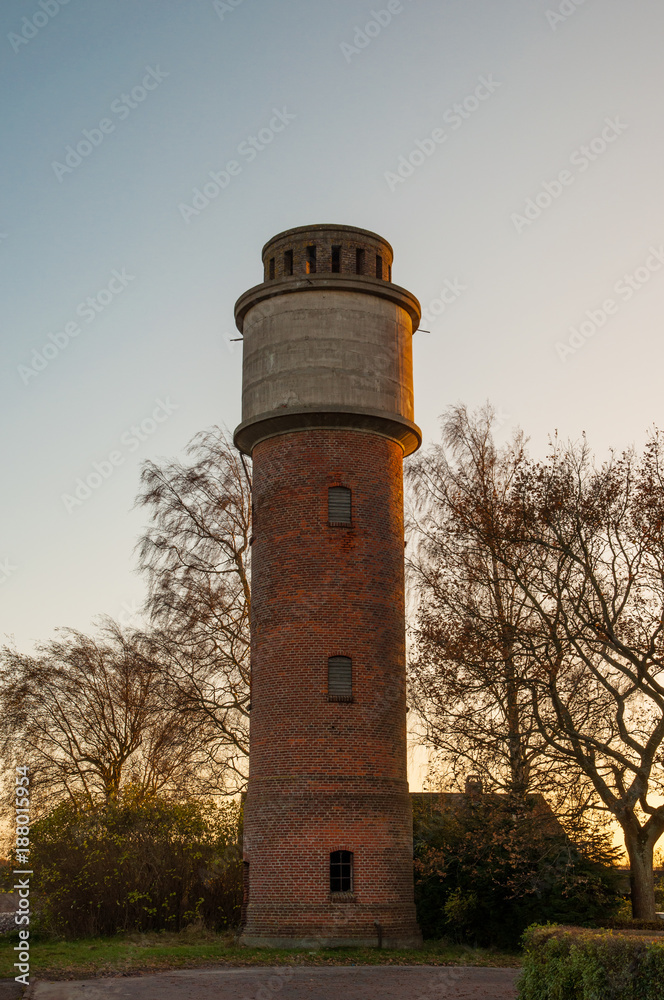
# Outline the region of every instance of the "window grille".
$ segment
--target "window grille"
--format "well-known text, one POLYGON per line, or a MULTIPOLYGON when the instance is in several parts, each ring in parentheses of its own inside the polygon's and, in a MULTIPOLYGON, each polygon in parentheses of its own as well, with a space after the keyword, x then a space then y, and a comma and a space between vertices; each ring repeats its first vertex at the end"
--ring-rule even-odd
POLYGON ((333 656, 328 659, 328 700, 338 702, 349 702, 353 701, 352 678, 352 659, 345 656, 333 656))
POLYGON ((353 852, 343 850, 330 853, 330 892, 353 892, 353 852))
POLYGON ((351 525, 351 505, 352 493, 350 489, 345 487, 331 487, 328 491, 328 521, 330 524, 343 525, 351 525))

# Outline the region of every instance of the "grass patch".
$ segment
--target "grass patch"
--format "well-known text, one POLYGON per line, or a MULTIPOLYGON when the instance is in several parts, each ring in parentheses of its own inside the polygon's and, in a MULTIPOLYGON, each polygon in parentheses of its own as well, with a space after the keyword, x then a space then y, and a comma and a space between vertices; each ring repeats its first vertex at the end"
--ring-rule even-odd
MULTIPOLYGON (((191 927, 179 933, 164 932, 140 934, 125 934, 112 937, 68 941, 52 939, 31 940, 31 976, 50 979, 68 979, 208 966, 323 965, 454 965, 516 967, 521 965, 520 956, 487 949, 477 949, 442 941, 427 941, 422 949, 382 950, 367 948, 305 949, 269 949, 247 948, 237 945, 232 934, 218 934, 191 927)), ((0 938, 0 977, 13 978, 14 946, 18 941, 14 939, 0 938)))

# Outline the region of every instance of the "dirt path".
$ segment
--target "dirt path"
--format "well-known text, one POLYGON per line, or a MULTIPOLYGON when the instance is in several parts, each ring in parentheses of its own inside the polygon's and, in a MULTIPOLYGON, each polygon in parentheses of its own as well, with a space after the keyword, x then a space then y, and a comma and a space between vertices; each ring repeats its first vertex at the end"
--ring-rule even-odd
POLYGON ((41 982, 31 985, 25 1000, 109 1000, 113 998, 130 998, 134 1000, 337 1000, 342 997, 346 1000, 515 1000, 514 982, 519 970, 502 968, 408 966, 396 967, 374 966, 314 967, 301 966, 296 968, 278 967, 180 970, 151 975, 53 983, 41 982))

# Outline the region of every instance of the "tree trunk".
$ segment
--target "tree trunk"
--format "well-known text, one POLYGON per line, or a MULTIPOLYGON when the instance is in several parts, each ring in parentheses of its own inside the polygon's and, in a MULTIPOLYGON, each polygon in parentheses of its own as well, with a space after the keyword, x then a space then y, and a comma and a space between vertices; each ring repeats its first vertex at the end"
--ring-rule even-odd
POLYGON ((624 830, 626 846, 630 863, 630 878, 632 917, 635 919, 653 921, 657 921, 654 888, 653 857, 654 844, 651 837, 639 831, 624 830))

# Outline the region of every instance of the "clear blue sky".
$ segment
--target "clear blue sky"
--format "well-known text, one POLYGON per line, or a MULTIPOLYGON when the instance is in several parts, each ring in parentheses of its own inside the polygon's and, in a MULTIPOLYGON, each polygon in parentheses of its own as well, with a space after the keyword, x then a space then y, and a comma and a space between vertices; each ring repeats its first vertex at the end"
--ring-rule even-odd
POLYGON ((417 294, 430 317, 414 341, 416 414, 429 442, 438 435, 438 416, 449 403, 493 401, 505 416, 501 434, 520 424, 531 436, 534 452, 544 452, 549 432, 577 436, 585 429, 599 453, 642 439, 652 421, 662 424, 662 315, 664 308, 664 219, 662 215, 664 7, 659 0, 519 0, 408 0, 376 3, 246 0, 213 4, 212 0, 68 0, 5 0, 0 11, 0 85, 4 104, 0 240, 2 299, 2 526, 0 532, 0 630, 25 650, 63 624, 89 630, 95 614, 124 615, 145 594, 132 551, 144 515, 132 509, 142 460, 178 455, 195 432, 218 422, 232 429, 240 420, 241 350, 231 343, 235 298, 261 279, 260 247, 271 235, 290 227, 326 221, 361 226, 383 234, 395 246, 394 280, 417 294), (198 215, 181 208, 232 159, 240 164, 226 186, 198 215), (97 465, 107 472, 108 476, 79 507, 62 501, 97 465), (569 350, 570 329, 586 321, 592 335, 569 350))

